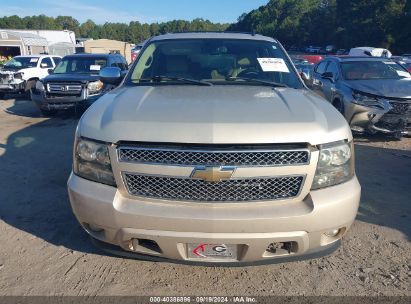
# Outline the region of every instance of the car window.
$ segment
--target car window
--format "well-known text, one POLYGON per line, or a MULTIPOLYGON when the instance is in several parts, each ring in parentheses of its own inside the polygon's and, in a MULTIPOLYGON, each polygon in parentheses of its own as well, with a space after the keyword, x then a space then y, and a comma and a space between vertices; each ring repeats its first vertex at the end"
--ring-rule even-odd
POLYGON ((334 77, 338 76, 339 72, 338 71, 338 67, 336 63, 334 62, 330 62, 326 69, 326 72, 331 72, 334 76, 334 77))
POLYGON ((42 68, 53 68, 53 64, 52 63, 51 58, 47 57, 45 59, 44 57, 41 61, 40 66, 42 68))
POLYGON ((325 72, 326 68, 328 62, 327 61, 323 61, 321 62, 316 66, 315 71, 316 73, 323 74, 325 72))
POLYGON ((39 57, 14 57, 5 64, 5 67, 15 69, 28 68, 37 67, 38 61, 39 61, 39 57))
POLYGON ((56 66, 60 63, 62 59, 59 57, 53 57, 53 60, 56 66))
POLYGON ((126 69, 125 68, 125 64, 123 62, 122 58, 119 56, 114 56, 112 59, 111 67, 117 67, 121 69, 122 70, 126 69))
POLYGON ((345 80, 361 80, 384 79, 394 79, 407 78, 411 76, 407 73, 402 67, 400 67, 397 63, 390 61, 349 61, 341 63, 342 74, 345 80))
POLYGON ((155 41, 149 44, 139 56, 130 75, 130 83, 135 84, 143 84, 158 76, 174 78, 187 78, 197 80, 205 80, 217 85, 233 84, 240 85, 248 85, 251 81, 231 81, 237 77, 256 79, 280 83, 292 87, 303 87, 290 62, 278 43, 271 41, 224 39, 176 39, 170 40, 155 41))
POLYGON ((70 73, 79 73, 98 74, 101 69, 107 66, 107 61, 106 57, 71 56, 63 58, 59 65, 55 68, 54 72, 55 74, 70 73))
POLYGON ((120 58, 122 66, 122 70, 126 70, 128 69, 128 65, 126 60, 125 58, 121 56, 120 58))

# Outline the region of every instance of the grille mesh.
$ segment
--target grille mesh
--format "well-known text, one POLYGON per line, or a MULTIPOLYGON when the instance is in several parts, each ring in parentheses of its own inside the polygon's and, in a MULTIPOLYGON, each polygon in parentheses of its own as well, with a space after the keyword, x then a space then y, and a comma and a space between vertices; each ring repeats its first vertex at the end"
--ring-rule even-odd
POLYGON ((119 160, 129 162, 180 165, 189 165, 220 166, 224 165, 239 166, 266 166, 289 165, 302 165, 309 163, 309 152, 306 150, 297 150, 283 151, 279 150, 265 151, 204 151, 182 150, 149 149, 139 148, 119 148, 119 160))
POLYGON ((226 180, 214 183, 196 179, 168 177, 169 176, 156 176, 127 173, 123 173, 123 177, 129 193, 132 195, 160 199, 165 199, 187 201, 205 201, 214 202, 218 201, 225 202, 273 200, 291 198, 297 196, 303 183, 304 177, 300 176, 269 177, 265 178, 236 179, 226 180))
POLYGON ((410 108, 410 104, 407 103, 391 102, 390 103, 393 108, 392 108, 389 113, 394 114, 406 114, 410 108))

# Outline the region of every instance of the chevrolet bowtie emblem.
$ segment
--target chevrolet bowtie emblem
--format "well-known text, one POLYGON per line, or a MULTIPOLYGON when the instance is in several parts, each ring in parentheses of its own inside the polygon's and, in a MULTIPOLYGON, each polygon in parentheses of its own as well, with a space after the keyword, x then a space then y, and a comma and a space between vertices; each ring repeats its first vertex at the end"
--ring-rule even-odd
POLYGON ((227 180, 231 178, 236 168, 232 167, 226 167, 222 166, 224 167, 199 167, 194 169, 191 175, 191 178, 196 179, 201 179, 207 182, 219 182, 223 180, 227 180))

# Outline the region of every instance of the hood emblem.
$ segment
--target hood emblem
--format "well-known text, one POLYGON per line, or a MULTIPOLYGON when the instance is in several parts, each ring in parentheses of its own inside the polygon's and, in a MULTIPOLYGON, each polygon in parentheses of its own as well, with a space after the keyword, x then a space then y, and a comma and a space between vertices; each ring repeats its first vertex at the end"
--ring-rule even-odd
POLYGON ((206 182, 212 182, 214 183, 219 182, 223 180, 228 180, 231 178, 235 171, 235 167, 230 166, 212 167, 206 167, 202 166, 200 167, 196 167, 193 171, 191 175, 191 178, 196 179, 201 179, 205 181, 206 182))

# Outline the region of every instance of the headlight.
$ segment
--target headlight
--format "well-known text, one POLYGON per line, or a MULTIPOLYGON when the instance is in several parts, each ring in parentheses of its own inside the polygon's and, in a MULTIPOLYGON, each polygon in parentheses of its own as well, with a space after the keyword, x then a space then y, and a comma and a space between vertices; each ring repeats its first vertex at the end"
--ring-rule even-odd
POLYGON ((45 89, 44 85, 41 81, 37 81, 35 85, 35 89, 38 91, 44 91, 45 89))
POLYGON ((343 141, 333 143, 320 145, 319 150, 319 156, 316 173, 314 179, 312 186, 313 190, 339 184, 350 180, 354 175, 354 155, 353 144, 343 141))
POLYGON ((108 148, 106 144, 80 138, 76 138, 74 150, 73 168, 73 172, 77 175, 86 179, 109 185, 116 186, 114 176, 112 171, 108 148))
POLYGON ((19 73, 15 73, 14 76, 15 79, 22 79, 24 75, 24 72, 17 72, 19 73))
POLYGON ((380 98, 368 95, 362 93, 357 91, 353 91, 352 95, 354 99, 353 102, 354 103, 365 106, 381 106, 381 104, 379 102, 380 98))
POLYGON ((88 90, 90 94, 97 93, 101 91, 103 87, 103 81, 102 83, 99 79, 98 81, 92 82, 90 82, 87 86, 88 90))

